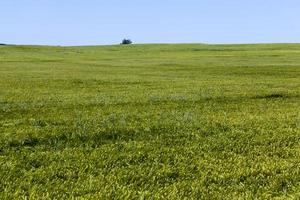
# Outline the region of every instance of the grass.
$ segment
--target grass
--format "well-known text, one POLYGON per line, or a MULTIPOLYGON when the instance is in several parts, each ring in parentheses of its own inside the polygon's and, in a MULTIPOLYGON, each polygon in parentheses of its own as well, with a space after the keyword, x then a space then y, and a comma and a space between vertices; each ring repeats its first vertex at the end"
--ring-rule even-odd
POLYGON ((300 197, 300 44, 220 45, 185 44, 187 45, 147 45, 70 47, 0 46, 0 199, 185 199, 296 199, 300 197))

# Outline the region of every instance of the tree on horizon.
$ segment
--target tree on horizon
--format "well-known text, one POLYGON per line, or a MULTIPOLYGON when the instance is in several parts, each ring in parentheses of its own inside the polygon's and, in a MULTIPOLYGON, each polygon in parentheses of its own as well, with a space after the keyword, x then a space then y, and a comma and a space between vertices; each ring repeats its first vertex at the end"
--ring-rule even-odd
POLYGON ((123 39, 121 44, 124 45, 132 44, 133 42, 129 39, 123 39))

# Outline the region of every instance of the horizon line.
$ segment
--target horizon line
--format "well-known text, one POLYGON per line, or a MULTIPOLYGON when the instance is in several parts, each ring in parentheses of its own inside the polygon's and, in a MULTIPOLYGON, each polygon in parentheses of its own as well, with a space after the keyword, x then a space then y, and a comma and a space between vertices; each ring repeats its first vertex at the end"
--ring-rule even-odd
POLYGON ((0 46, 32 46, 59 47, 83 47, 102 46, 125 46, 144 45, 263 45, 282 44, 300 44, 300 42, 263 42, 243 43, 207 43, 195 42, 189 43, 191 42, 184 43, 178 42, 180 43, 167 43, 169 42, 163 43, 157 43, 153 42, 155 43, 138 43, 128 44, 126 45, 118 43, 106 44, 92 44, 72 45, 58 45, 52 44, 54 45, 46 44, 14 44, 4 43, 0 43, 0 46))

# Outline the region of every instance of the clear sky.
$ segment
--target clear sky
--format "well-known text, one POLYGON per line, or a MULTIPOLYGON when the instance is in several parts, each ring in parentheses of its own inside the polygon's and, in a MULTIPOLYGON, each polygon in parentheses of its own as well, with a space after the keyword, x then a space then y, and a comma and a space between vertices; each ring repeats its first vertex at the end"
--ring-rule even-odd
POLYGON ((68 45, 90 45, 119 43, 124 38, 129 38, 138 43, 249 43, 300 42, 300 0, 0 0, 0 43, 23 44, 68 45))

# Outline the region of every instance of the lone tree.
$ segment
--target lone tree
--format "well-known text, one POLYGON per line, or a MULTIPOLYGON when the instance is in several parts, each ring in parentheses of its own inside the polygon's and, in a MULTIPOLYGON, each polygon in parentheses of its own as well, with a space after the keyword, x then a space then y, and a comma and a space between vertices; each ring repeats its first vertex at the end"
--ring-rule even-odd
POLYGON ((123 39, 121 44, 124 45, 132 44, 132 41, 129 39, 123 39))

